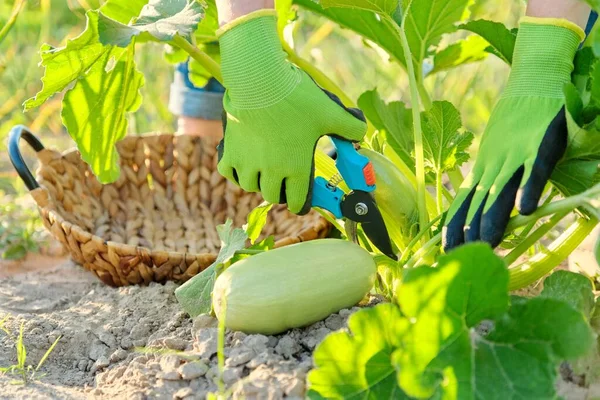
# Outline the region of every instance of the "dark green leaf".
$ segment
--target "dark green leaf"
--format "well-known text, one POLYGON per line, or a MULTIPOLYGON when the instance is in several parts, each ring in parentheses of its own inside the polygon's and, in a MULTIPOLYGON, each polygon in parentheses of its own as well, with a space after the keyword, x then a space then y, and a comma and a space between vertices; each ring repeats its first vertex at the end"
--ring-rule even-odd
POLYGON ((247 224, 243 227, 252 244, 254 244, 260 235, 267 221, 268 212, 272 209, 273 204, 265 202, 253 209, 248 215, 247 220, 247 224))
MULTIPOLYGON (((311 390, 324 398, 365 399, 400 399, 407 398, 398 387, 396 380, 396 371, 390 360, 393 351, 399 346, 401 337, 409 325, 409 321, 401 317, 398 307, 392 304, 381 304, 372 308, 359 311, 352 315, 348 321, 349 333, 341 331, 332 333, 316 348, 313 357, 316 369, 310 372, 308 378, 311 390)), ((313 399, 320 398, 312 394, 313 399)))
POLYGON ((237 228, 232 228, 232 221, 227 219, 226 223, 217 227, 217 232, 221 241, 221 248, 215 262, 205 270, 192 278, 175 290, 175 295, 182 308, 192 317, 205 313, 210 313, 212 306, 212 300, 211 296, 216 278, 222 266, 234 257, 236 251, 243 249, 248 238, 247 234, 243 229, 237 228))
POLYGON ((42 60, 41 64, 45 69, 42 79, 43 87, 34 98, 28 99, 24 104, 25 112, 39 106, 56 93, 63 91, 74 81, 84 76, 91 67, 109 52, 110 48, 102 45, 99 41, 97 25, 98 19, 98 13, 91 11, 86 14, 86 28, 81 34, 72 40, 68 40, 66 46, 61 48, 55 48, 45 43, 40 50, 42 60))
POLYGON ((358 100, 358 105, 365 114, 368 119, 379 131, 384 133, 387 142, 409 167, 414 169, 414 159, 411 154, 414 147, 413 130, 412 123, 413 123, 411 110, 406 108, 403 102, 397 101, 385 103, 375 89, 366 92, 361 95, 358 100))
POLYGON ((436 101, 429 110, 422 114, 423 126, 423 142, 426 167, 435 172, 442 172, 451 170, 461 165, 469 159, 469 155, 466 151, 471 144, 474 136, 471 132, 465 132, 463 128, 459 112, 450 102, 444 101, 436 101))
POLYGON ((590 317, 594 308, 594 299, 593 287, 589 279, 583 275, 563 270, 558 270, 545 279, 543 290, 540 296, 552 298, 563 301, 582 313, 586 318, 590 317))
POLYGON ((482 60, 486 58, 489 53, 486 50, 489 45, 482 37, 473 35, 463 40, 458 41, 441 50, 434 55, 434 67, 430 74, 433 74, 445 70, 454 68, 458 66, 482 60))
POLYGON ((120 174, 118 155, 114 144, 126 136, 128 123, 125 115, 138 109, 141 103, 140 88, 144 83, 144 76, 136 68, 134 58, 134 50, 133 46, 126 49, 114 48, 102 55, 87 72, 64 96, 61 117, 70 135, 77 144, 83 160, 87 162, 101 182, 108 183, 116 181, 120 174))
POLYGON ((139 41, 151 40, 168 42, 178 35, 189 39, 203 17, 203 8, 194 0, 150 0, 149 4, 144 7, 141 13, 132 25, 126 25, 101 14, 98 23, 98 29, 100 40, 105 45, 115 45, 121 47, 125 47, 129 45, 134 37, 139 37, 139 41))
POLYGON ((481 19, 479 20, 469 21, 469 22, 460 26, 460 29, 468 30, 481 36, 490 44, 493 50, 487 50, 496 55, 509 64, 512 64, 512 59, 514 48, 516 41, 516 30, 510 30, 500 23, 481 19))
POLYGON ((148 0, 107 0, 99 10, 102 14, 112 19, 128 25, 131 20, 139 15, 142 9, 148 2, 148 0))

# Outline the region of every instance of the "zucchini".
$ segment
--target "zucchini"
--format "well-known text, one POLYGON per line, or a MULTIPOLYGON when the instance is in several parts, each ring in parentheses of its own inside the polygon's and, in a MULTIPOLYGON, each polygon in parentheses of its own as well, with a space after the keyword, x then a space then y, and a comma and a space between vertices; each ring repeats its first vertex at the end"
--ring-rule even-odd
POLYGON ((417 194, 416 189, 407 177, 403 175, 393 162, 381 154, 369 149, 362 148, 357 152, 369 158, 373 165, 376 177, 376 188, 374 194, 375 200, 380 210, 385 222, 391 239, 402 252, 406 247, 416 232, 418 232, 418 221, 419 217, 417 201, 417 194))
POLYGON ((230 329, 247 333, 275 334, 294 328, 306 326, 323 319, 333 313, 356 304, 366 295, 373 286, 376 275, 376 265, 371 255, 359 246, 349 241, 334 239, 320 239, 283 247, 246 258, 235 263, 226 270, 217 278, 213 293, 213 307, 218 319, 225 315, 225 326, 230 329))

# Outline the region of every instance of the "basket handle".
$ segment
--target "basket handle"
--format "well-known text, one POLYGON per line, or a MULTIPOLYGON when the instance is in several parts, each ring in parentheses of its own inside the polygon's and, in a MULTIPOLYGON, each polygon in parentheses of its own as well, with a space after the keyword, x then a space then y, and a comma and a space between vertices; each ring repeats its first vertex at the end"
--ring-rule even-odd
POLYGON ((8 150, 10 161, 20 177, 30 191, 39 188, 39 184, 34 177, 27 166, 21 154, 19 147, 19 142, 22 137, 37 153, 45 148, 44 147, 38 138, 28 130, 28 128, 23 125, 17 125, 12 128, 9 134, 8 145, 8 150))

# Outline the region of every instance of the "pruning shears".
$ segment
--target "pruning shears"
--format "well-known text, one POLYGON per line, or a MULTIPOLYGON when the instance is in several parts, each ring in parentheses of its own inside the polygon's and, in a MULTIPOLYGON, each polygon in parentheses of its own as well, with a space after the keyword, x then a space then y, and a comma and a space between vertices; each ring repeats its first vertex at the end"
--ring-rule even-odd
MULTIPOLYGON (((368 158, 358 153, 351 142, 341 138, 329 136, 336 150, 337 156, 335 161, 339 174, 328 180, 322 177, 315 177, 313 191, 312 206, 327 210, 337 219, 345 218, 350 225, 347 229, 351 232, 356 232, 356 225, 360 223, 363 231, 376 248, 389 257, 398 260, 393 250, 390 238, 382 216, 373 196, 376 185, 375 171, 372 164, 368 158), (351 191, 347 194, 337 186, 343 179, 351 191)), ((356 237, 351 238, 356 241, 356 237)))

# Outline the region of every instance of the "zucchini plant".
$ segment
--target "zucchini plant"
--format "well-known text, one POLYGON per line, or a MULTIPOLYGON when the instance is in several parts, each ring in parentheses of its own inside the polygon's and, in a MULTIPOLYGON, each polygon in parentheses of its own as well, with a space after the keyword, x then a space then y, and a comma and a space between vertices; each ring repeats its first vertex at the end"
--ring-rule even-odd
MULTIPOLYGON (((379 276, 376 286, 392 302, 359 312, 349 322, 351 334, 337 333, 328 337, 315 353, 316 370, 310 374, 311 398, 363 397, 376 398, 488 398, 500 378, 504 389, 493 397, 553 398, 557 364, 586 355, 594 348, 594 335, 588 323, 591 317, 592 287, 585 278, 572 274, 551 275, 541 296, 533 299, 509 297, 509 291, 527 287, 552 271, 589 235, 600 219, 600 35, 596 27, 577 54, 571 83, 564 88, 569 131, 568 148, 545 191, 544 202, 533 215, 512 217, 502 247, 509 251, 500 258, 483 244, 470 244, 447 255, 440 255, 441 228, 447 208, 463 178, 459 168, 468 161, 474 135, 463 127, 458 109, 451 102, 430 97, 426 81, 438 73, 495 56, 510 65, 517 32, 497 22, 469 19, 471 0, 277 0, 281 43, 290 60, 310 74, 320 86, 338 95, 347 106, 360 106, 369 121, 369 130, 361 149, 379 166, 378 201, 401 259, 398 263, 382 255, 375 255, 379 276), (328 76, 297 54, 284 37, 284 29, 296 19, 295 9, 315 13, 377 45, 405 70, 409 82, 410 106, 400 101, 386 103, 375 89, 365 92, 355 102, 328 76), (574 219, 565 231, 546 245, 541 244, 562 220, 574 219), (444 41, 458 31, 467 37, 443 46, 444 41)), ((25 103, 25 110, 36 108, 57 93, 64 91, 62 117, 66 128, 99 180, 108 184, 120 176, 115 143, 127 134, 127 115, 139 108, 144 77, 136 68, 134 56, 149 41, 165 43, 165 59, 175 63, 191 57, 190 78, 199 85, 209 77, 221 79, 215 31, 218 24, 213 0, 107 0, 100 9, 86 12, 86 29, 63 48, 41 47, 43 73, 41 92, 25 103)), ((225 225, 218 231, 224 245, 215 264, 180 287, 176 296, 191 315, 211 311, 211 292, 219 273, 238 259, 271 250, 273 239, 255 243, 268 210, 265 206, 251 213, 246 230, 225 225), (248 237, 254 244, 250 249, 243 249, 248 237)), ((318 150, 315 157, 317 174, 330 177, 336 173, 333 161, 318 150)), ((599 12, 598 0, 587 0, 599 12)), ((373 250, 366 239, 360 244, 368 250, 373 250)))

